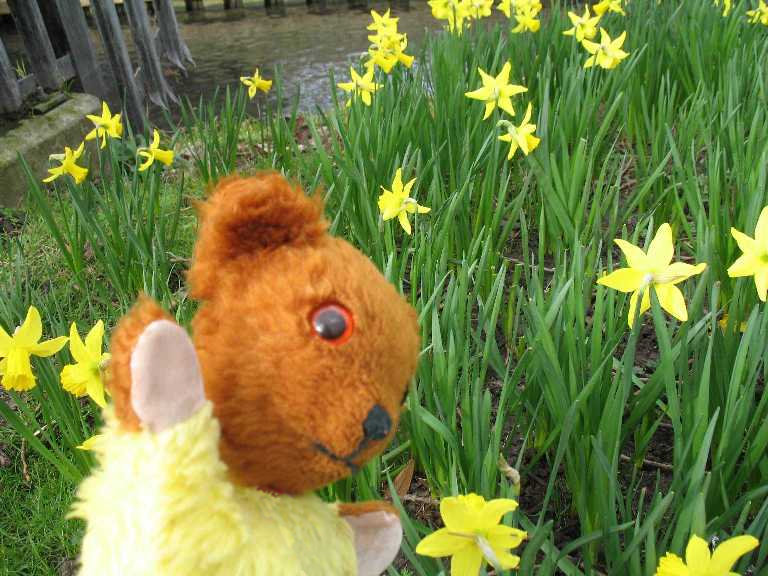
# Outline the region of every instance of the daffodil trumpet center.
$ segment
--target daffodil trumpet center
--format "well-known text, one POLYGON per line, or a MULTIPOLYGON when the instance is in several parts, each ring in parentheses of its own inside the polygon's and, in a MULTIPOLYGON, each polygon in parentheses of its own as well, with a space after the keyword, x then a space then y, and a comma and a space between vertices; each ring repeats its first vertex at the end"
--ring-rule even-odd
POLYGON ((655 276, 653 273, 646 273, 643 277, 641 283, 641 288, 645 288, 652 284, 658 283, 657 282, 655 276))
POLYGON ((503 565, 495 553, 489 541, 485 537, 480 534, 473 533, 457 532, 452 531, 448 533, 453 536, 454 536, 472 541, 480 550, 487 561, 497 570, 501 570, 503 565))

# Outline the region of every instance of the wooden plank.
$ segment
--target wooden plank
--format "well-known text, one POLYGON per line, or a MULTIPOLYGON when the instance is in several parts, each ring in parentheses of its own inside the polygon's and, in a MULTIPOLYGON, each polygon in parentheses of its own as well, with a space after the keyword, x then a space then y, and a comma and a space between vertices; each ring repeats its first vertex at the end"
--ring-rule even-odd
POLYGON ((178 22, 173 4, 173 0, 154 0, 154 4, 159 30, 156 41, 158 45, 160 56, 165 58, 173 65, 179 69, 186 75, 186 69, 185 64, 195 64, 190 52, 179 31, 178 22))
POLYGON ((58 11, 67 39, 70 51, 73 57, 75 68, 84 90, 103 99, 106 94, 104 86, 97 64, 94 51, 90 41, 89 31, 83 10, 80 5, 82 0, 56 0, 58 11))
POLYGON ((133 68, 129 57, 115 6, 112 0, 91 0, 92 7, 106 52, 120 89, 127 118, 135 132, 143 132, 145 128, 145 119, 142 102, 137 85, 134 80, 133 68))
POLYGON ((164 77, 150 28, 149 18, 144 0, 125 0, 125 7, 132 32, 132 36, 141 61, 140 73, 148 90, 149 97, 156 105, 167 108, 170 102, 179 102, 164 77))
POLYGON ((18 110, 21 106, 22 100, 15 72, 12 66, 1 37, 0 40, 0 113, 9 113, 18 110))
MULTIPOLYGON (((34 74, 29 74, 18 80, 18 85, 22 100, 22 101, 34 93, 38 90, 38 83, 34 74)), ((57 65, 62 78, 65 80, 75 77, 75 69, 70 55, 65 55, 57 60, 57 65)))
POLYGON ((58 72, 56 58, 45 27, 43 19, 36 0, 8 0, 17 28, 22 37, 30 66, 41 86, 45 89, 51 91, 57 90, 63 84, 58 72))

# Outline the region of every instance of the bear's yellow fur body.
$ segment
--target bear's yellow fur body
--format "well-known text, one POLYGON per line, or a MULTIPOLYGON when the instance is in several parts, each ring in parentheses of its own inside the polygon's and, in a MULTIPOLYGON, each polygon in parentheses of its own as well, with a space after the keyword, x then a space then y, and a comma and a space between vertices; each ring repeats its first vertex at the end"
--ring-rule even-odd
MULTIPOLYGON (((298 496, 280 496, 233 484, 219 456, 219 424, 212 415, 212 405, 208 401, 191 419, 160 433, 122 431, 110 408, 106 412, 107 424, 95 447, 98 464, 93 474, 82 483, 72 515, 87 521, 81 559, 83 567, 79 576, 353 576, 357 573, 353 534, 347 522, 339 516, 336 505, 325 503, 312 493, 298 496)), ((301 474, 299 462, 295 474, 301 474)))

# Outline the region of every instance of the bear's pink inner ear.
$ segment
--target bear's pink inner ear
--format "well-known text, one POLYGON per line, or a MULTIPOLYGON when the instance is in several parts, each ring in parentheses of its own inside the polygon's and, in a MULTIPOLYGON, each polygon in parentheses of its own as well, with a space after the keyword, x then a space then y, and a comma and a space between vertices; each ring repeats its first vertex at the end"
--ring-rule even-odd
POLYGON ((148 325, 139 337, 131 356, 131 406, 144 427, 153 432, 159 432, 182 422, 190 417, 201 408, 205 401, 202 377, 195 349, 185 330, 170 320, 157 320, 148 325))
POLYGON ((375 511, 356 516, 343 516, 353 530, 359 576, 377 576, 383 573, 394 560, 400 549, 403 533, 400 521, 396 515, 383 511, 375 511))
POLYGON ((209 298, 215 289, 217 272, 230 261, 250 257, 257 257, 281 246, 309 244, 326 234, 327 223, 323 216, 323 204, 319 197, 309 197, 298 187, 291 186, 282 175, 275 173, 266 173, 250 178, 233 177, 223 180, 214 191, 209 200, 201 206, 201 223, 192 266, 189 273, 193 298, 209 298))

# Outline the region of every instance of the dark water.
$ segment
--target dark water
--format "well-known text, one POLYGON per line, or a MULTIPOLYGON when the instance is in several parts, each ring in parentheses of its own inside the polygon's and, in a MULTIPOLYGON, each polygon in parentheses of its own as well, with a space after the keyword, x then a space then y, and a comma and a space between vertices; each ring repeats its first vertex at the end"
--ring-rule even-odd
MULTIPOLYGON (((329 73, 332 69, 337 81, 345 81, 350 64, 356 62, 369 45, 366 27, 371 21, 370 13, 348 9, 344 4, 329 4, 331 10, 325 14, 310 14, 304 5, 289 6, 285 17, 269 17, 260 9, 229 11, 215 9, 193 14, 178 12, 180 29, 196 63, 185 78, 171 68, 166 66, 167 77, 177 96, 190 98, 194 104, 202 96, 207 98, 228 85, 238 86, 240 76, 251 75, 257 66, 263 75, 273 79, 278 72, 283 84, 284 102, 291 102, 300 94, 299 106, 301 110, 310 111, 329 106, 331 102, 329 73)), ((411 0, 411 10, 397 12, 400 31, 408 34, 408 53, 416 54, 428 30, 440 29, 440 22, 433 19, 425 0, 411 0)), ((0 31, 13 63, 24 61, 23 44, 7 23, 0 31)), ((92 40, 100 54, 104 78, 112 88, 106 99, 118 108, 118 93, 105 56, 102 52, 97 31, 92 28, 92 40)), ((127 26, 123 31, 135 67, 139 64, 127 26)), ((162 110, 152 110, 150 115, 155 120, 162 118, 162 110)), ((381 12, 389 8, 389 3, 370 6, 381 12)))
MULTIPOLYGON (((369 45, 366 27, 371 20, 369 13, 348 10, 342 5, 329 14, 309 14, 304 7, 289 8, 286 17, 273 18, 256 11, 245 11, 242 18, 235 20, 223 20, 221 12, 209 16, 211 20, 202 21, 183 19, 180 23, 182 33, 197 63, 196 67, 184 81, 173 82, 179 93, 192 96, 211 94, 218 87, 238 83, 240 76, 252 74, 257 66, 265 76, 272 77, 278 70, 287 96, 292 97, 299 92, 301 109, 312 109, 316 106, 324 107, 330 104, 329 70, 333 70, 336 80, 345 82, 350 64, 356 61, 369 45)), ((427 3, 413 2, 411 11, 397 13, 400 31, 408 33, 408 53, 415 54, 428 29, 437 29, 441 25, 431 17, 427 3)), ((382 12, 389 6, 373 6, 382 12)))

